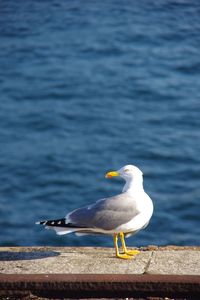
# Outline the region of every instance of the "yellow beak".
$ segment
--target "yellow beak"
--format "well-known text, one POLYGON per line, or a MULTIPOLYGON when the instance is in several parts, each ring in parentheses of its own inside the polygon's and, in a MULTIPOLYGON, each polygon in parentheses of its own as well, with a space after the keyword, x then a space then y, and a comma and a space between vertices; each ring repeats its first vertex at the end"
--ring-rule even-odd
POLYGON ((108 172, 105 176, 106 178, 110 178, 118 176, 120 176, 120 174, 119 173, 115 171, 110 171, 112 172, 108 172))

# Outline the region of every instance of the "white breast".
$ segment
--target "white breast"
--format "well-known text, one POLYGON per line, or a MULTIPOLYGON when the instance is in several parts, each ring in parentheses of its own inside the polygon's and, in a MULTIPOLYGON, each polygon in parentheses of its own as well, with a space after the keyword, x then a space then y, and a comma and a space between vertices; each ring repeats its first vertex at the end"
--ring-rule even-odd
POLYGON ((131 232, 136 232, 140 230, 145 227, 148 223, 153 213, 153 205, 152 201, 148 195, 146 193, 145 196, 138 204, 138 207, 137 207, 140 212, 137 216, 133 217, 133 219, 128 222, 128 223, 120 225, 116 230, 118 232, 122 232, 126 233, 131 232))

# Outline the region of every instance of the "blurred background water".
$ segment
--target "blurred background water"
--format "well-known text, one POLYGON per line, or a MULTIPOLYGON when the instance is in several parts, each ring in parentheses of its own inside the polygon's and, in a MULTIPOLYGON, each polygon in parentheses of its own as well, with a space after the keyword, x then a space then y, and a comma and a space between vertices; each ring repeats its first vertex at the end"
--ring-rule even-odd
POLYGON ((122 179, 108 180, 103 177, 106 171, 120 168, 126 164, 135 164, 143 170, 145 190, 154 201, 155 211, 149 227, 128 240, 128 244, 137 246, 152 244, 200 245, 199 237, 200 231, 199 212, 200 188, 200 1, 180 0, 124 1, 120 0, 98 1, 64 1, 56 0, 40 1, 36 0, 22 1, 0 1, 0 229, 0 245, 75 245, 112 246, 112 239, 107 237, 78 237, 71 235, 61 237, 34 224, 36 220, 62 217, 71 210, 89 204, 98 199, 119 193, 123 185, 122 179))

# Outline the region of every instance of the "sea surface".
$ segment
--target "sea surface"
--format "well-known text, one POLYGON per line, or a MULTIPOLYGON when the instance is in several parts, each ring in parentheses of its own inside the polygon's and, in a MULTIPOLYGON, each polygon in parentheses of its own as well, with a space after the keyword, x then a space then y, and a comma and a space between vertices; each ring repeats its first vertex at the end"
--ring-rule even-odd
POLYGON ((70 211, 99 199, 117 194, 123 189, 123 180, 117 178, 110 180, 103 177, 108 170, 116 170, 127 164, 134 164, 144 172, 144 186, 154 203, 154 213, 149 227, 127 240, 128 245, 141 246, 152 244, 200 245, 200 45, 200 2, 188 0, 143 0, 137 1, 107 0, 103 1, 57 0, 40 1, 36 0, 20 1, 0 1, 0 246, 42 245, 67 246, 112 246, 112 237, 96 236, 78 237, 74 235, 58 236, 52 231, 35 225, 35 221, 63 217, 70 211))

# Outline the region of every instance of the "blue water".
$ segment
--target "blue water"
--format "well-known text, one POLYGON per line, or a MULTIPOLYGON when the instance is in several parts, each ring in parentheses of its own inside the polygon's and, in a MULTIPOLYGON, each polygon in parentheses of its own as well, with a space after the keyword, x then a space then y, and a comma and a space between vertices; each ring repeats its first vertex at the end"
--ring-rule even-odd
POLYGON ((108 180, 103 177, 108 170, 118 169, 126 164, 135 164, 143 170, 145 191, 153 198, 155 209, 153 217, 148 228, 127 240, 128 244, 139 246, 153 244, 199 245, 200 223, 200 74, 200 1, 183 0, 125 1, 118 0, 98 1, 62 1, 58 0, 38 1, 18 1, 10 0, 0 2, 0 229, 0 245, 75 245, 112 246, 112 239, 108 237, 78 237, 71 235, 61 237, 34 224, 36 220, 63 217, 67 212, 101 198, 117 194, 121 191, 123 183, 120 179, 108 180))

